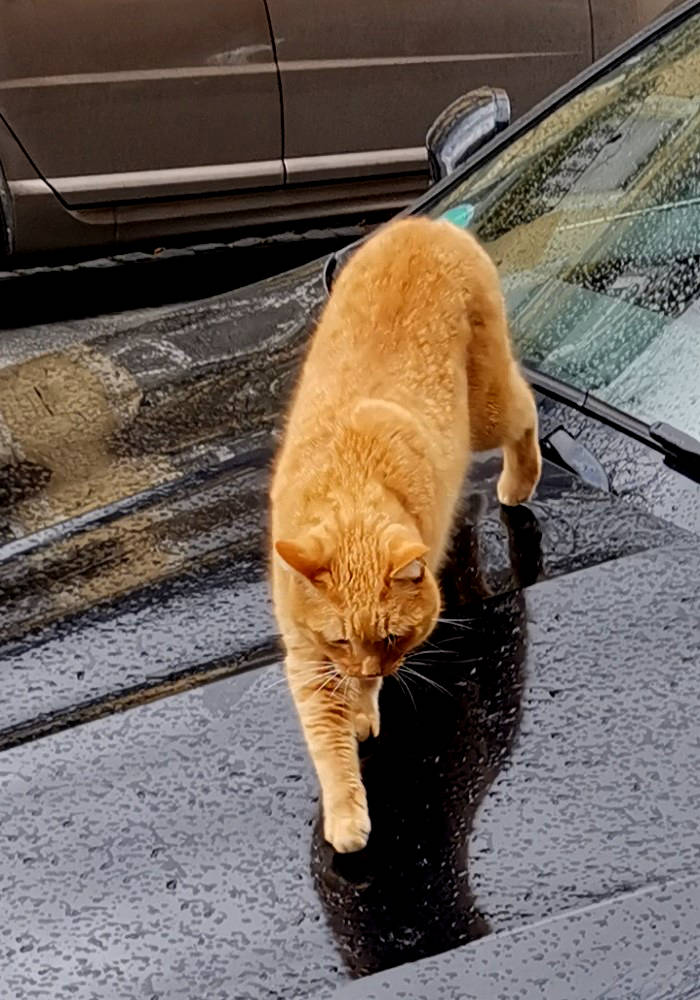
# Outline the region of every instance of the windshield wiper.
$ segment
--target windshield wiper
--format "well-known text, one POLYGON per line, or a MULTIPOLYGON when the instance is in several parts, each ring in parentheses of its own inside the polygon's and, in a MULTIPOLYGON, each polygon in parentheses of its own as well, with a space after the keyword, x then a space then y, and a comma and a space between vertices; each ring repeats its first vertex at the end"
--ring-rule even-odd
POLYGON ((591 417, 635 439, 662 454, 670 467, 700 483, 700 441, 688 434, 663 421, 648 424, 594 396, 587 390, 582 390, 539 370, 532 363, 524 362, 522 367, 533 388, 541 394, 570 406, 591 417))
POLYGON ((677 461, 695 469, 696 473, 700 473, 700 441, 667 423, 661 421, 651 424, 649 429, 652 439, 662 445, 665 453, 672 457, 675 463, 677 461))

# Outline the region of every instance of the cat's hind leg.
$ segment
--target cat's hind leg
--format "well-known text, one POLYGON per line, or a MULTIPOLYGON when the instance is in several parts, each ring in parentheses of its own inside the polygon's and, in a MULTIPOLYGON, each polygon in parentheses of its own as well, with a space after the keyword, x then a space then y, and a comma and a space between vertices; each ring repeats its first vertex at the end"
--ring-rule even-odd
POLYGON ((541 473, 541 459, 538 440, 537 408, 533 394, 512 355, 504 303, 501 295, 493 292, 498 286, 498 276, 491 262, 474 296, 470 316, 471 336, 467 358, 470 434, 472 451, 481 451, 502 448, 504 461, 503 470, 497 485, 498 498, 504 506, 515 506, 532 497, 541 473))
POLYGON ((538 425, 536 404, 531 390, 518 370, 513 366, 510 382, 509 398, 502 429, 503 470, 497 484, 497 495, 500 503, 506 506, 514 506, 531 499, 541 475, 541 457, 538 440, 538 425))

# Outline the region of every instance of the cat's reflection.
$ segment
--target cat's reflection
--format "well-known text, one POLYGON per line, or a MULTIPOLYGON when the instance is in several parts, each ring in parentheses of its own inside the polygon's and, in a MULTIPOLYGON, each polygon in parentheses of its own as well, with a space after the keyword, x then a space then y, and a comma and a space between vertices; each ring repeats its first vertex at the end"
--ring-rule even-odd
MULTIPOLYGON (((478 539, 473 523, 463 523, 442 577, 448 623, 441 624, 417 658, 416 677, 408 678, 409 690, 391 679, 382 691, 382 736, 366 748, 363 765, 373 829, 367 849, 353 855, 336 855, 323 838, 317 822, 312 843, 312 876, 345 964, 354 976, 365 975, 453 947, 486 934, 491 928, 476 907, 468 876, 468 843, 478 806, 506 760, 519 724, 526 641, 525 598, 519 589, 500 596, 489 596, 489 584, 477 565, 478 539)), ((536 519, 525 507, 504 513, 514 574, 521 587, 534 580, 540 571, 539 536, 536 519)))

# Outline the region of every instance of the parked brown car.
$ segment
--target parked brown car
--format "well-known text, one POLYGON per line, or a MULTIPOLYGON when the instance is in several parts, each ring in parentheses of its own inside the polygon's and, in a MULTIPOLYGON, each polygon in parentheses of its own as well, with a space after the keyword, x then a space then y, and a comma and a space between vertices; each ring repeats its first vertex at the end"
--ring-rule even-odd
POLYGON ((516 116, 667 7, 667 0, 251 0, 7 0, 0 5, 0 197, 4 253, 119 244, 147 237, 398 207, 419 193, 426 183, 425 132, 438 112, 460 94, 484 83, 507 89, 516 116))

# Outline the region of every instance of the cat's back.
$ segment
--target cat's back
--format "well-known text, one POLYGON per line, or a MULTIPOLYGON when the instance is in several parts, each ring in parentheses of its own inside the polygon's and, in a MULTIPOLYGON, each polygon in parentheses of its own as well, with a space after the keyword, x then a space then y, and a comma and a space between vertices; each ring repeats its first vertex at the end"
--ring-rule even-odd
POLYGON ((382 227, 354 252, 339 274, 313 336, 290 413, 291 424, 335 417, 352 405, 353 399, 373 395, 424 411, 447 406, 450 399, 463 396, 467 346, 471 333, 468 307, 474 291, 498 282, 493 263, 475 239, 449 222, 422 217, 399 219, 382 227))
MULTIPOLYGON (((388 427, 419 428, 419 453, 429 440, 432 459, 460 479, 461 461, 468 451, 468 421, 467 356, 472 335, 469 305, 478 289, 499 287, 494 265, 474 238, 448 222, 413 218, 393 222, 379 230, 356 251, 340 273, 313 336, 289 411, 272 488, 273 506, 283 506, 296 495, 290 484, 326 482, 325 473, 348 464, 348 432, 354 441, 358 409, 376 419, 378 402, 382 420, 375 420, 378 440, 388 427)), ((361 427, 369 440, 372 421, 364 418, 361 427)), ((367 464, 360 455, 355 463, 358 469, 367 464)))
POLYGON ((356 355, 363 352, 373 357, 373 352, 390 353, 410 354, 415 347, 431 347, 435 355, 444 350, 455 335, 469 335, 467 316, 473 296, 482 290, 499 287, 495 267, 485 251, 471 235, 448 222, 419 216, 393 221, 381 228, 350 257, 338 276, 314 337, 320 351, 327 353, 331 346, 336 357, 346 352, 356 355))
POLYGON ((433 306, 463 298, 472 288, 492 282, 496 278, 495 267, 486 253, 474 237, 445 220, 435 220, 424 217, 413 217, 394 221, 381 228, 366 242, 360 246, 341 272, 335 284, 332 300, 340 309, 357 309, 364 302, 371 307, 389 307, 428 311, 433 306))
POLYGON ((437 432, 454 424, 464 427, 467 395, 467 350, 472 331, 469 316, 470 301, 479 288, 497 288, 498 280, 494 265, 474 238, 448 222, 416 217, 389 222, 358 248, 341 271, 315 331, 288 416, 283 452, 287 457, 301 448, 316 448, 322 439, 331 442, 360 399, 375 398, 399 404, 437 432))

